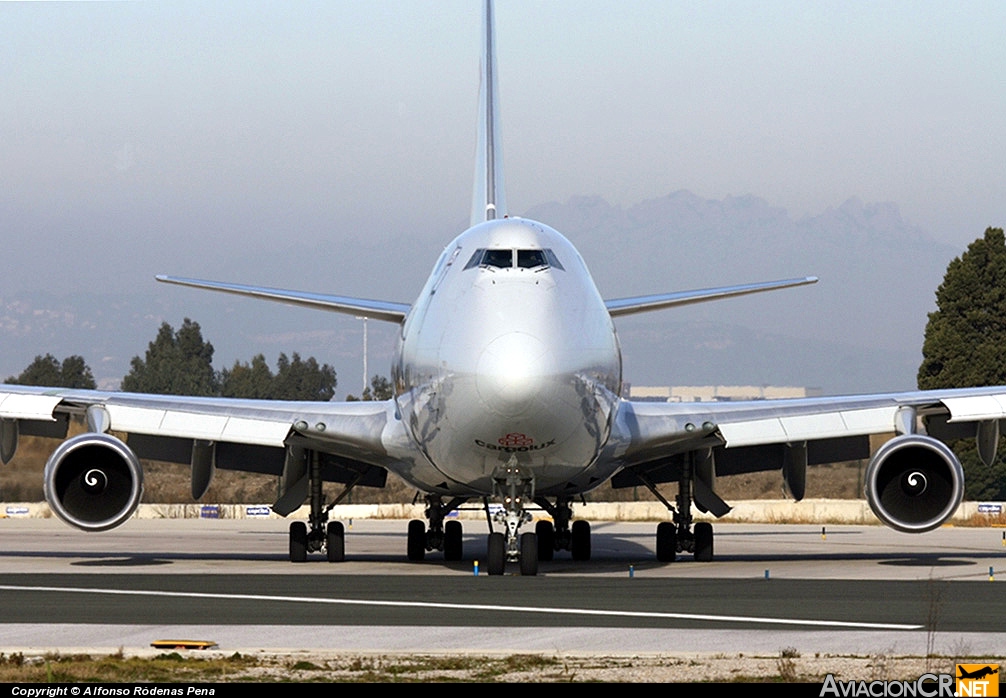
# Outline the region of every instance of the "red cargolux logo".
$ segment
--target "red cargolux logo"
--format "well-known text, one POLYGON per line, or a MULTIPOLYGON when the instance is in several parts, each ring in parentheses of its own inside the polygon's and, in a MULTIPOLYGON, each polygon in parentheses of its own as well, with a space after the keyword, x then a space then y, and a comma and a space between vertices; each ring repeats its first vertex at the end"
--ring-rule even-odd
POLYGON ((522 433, 508 433, 507 435, 499 439, 498 442, 501 446, 510 448, 525 447, 533 446, 534 440, 522 433))
POLYGON ((503 437, 498 439, 496 444, 488 443, 479 439, 475 439, 474 443, 479 447, 494 451, 500 451, 508 453, 537 451, 549 448, 555 446, 555 439, 553 439, 536 444, 532 438, 522 433, 513 432, 507 434, 503 437))

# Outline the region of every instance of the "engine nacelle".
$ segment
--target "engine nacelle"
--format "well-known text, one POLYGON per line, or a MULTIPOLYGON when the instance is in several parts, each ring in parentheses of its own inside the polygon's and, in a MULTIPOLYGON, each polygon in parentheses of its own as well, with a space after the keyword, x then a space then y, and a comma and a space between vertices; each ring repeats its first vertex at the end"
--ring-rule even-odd
POLYGON ((87 433, 72 438, 62 443, 49 458, 44 470, 44 490, 46 499, 53 512, 66 523, 89 532, 108 530, 124 523, 136 509, 141 499, 143 479, 142 468, 135 454, 120 440, 107 434, 87 433))
POLYGON ((963 498, 964 478, 962 466, 953 451, 942 442, 929 436, 910 434, 896 437, 885 444, 875 453, 866 470, 865 494, 870 507, 879 519, 896 530, 911 533, 926 532, 939 526, 952 516, 963 498))

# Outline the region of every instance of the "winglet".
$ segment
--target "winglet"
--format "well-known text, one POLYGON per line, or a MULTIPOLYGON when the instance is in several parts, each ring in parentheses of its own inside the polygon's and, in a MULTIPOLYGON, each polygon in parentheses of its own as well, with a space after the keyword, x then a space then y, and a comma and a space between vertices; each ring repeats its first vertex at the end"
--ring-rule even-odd
POLYGON ((481 78, 479 104, 478 138, 476 156, 476 164, 470 225, 507 216, 502 163, 494 19, 493 0, 485 0, 482 33, 483 47, 481 63, 481 78))

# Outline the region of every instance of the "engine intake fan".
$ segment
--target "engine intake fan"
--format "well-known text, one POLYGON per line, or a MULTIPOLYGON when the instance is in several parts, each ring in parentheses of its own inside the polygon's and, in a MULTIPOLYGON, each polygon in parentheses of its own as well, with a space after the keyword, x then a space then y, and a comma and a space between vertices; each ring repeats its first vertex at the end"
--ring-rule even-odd
POLYGON ((46 500, 54 513, 65 522, 83 530, 93 532, 107 530, 120 525, 130 517, 139 504, 142 494, 143 474, 139 461, 133 452, 121 440, 106 434, 86 433, 64 441, 51 455, 44 469, 44 488, 46 500))
POLYGON ((942 442, 929 436, 910 434, 896 437, 882 446, 871 459, 866 471, 865 494, 870 507, 879 519, 896 530, 911 533, 926 532, 939 526, 952 516, 963 498, 964 478, 962 466, 953 451, 942 442))

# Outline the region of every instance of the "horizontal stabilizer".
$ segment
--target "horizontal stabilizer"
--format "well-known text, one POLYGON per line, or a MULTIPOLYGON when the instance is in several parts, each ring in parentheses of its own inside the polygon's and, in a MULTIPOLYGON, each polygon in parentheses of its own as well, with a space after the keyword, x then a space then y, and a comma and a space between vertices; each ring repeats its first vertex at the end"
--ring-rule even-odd
POLYGON ((721 299, 761 292, 816 283, 818 277, 804 277, 793 279, 731 286, 634 297, 604 301, 611 316, 614 317, 721 299))
POLYGON ((159 275, 155 278, 161 282, 275 301, 298 306, 324 310, 398 323, 402 322, 410 309, 409 304, 364 299, 298 291, 216 282, 159 275))

